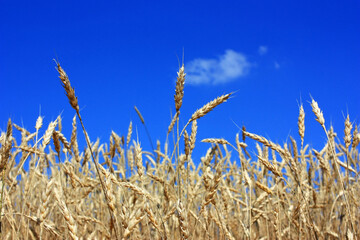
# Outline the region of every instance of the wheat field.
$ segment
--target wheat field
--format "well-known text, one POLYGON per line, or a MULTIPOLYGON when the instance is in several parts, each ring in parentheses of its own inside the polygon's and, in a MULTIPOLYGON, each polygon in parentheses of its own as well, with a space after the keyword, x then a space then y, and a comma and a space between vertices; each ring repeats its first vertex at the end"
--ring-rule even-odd
MULTIPOLYGON (((86 119, 82 119, 79 109, 78 100, 65 71, 56 63, 62 85, 66 92, 63 103, 69 102, 75 113, 73 120, 71 136, 63 136, 61 116, 45 125, 41 116, 35 121, 35 132, 28 131, 9 120, 6 131, 1 132, 0 143, 1 209, 1 239, 360 239, 360 216, 359 151, 360 133, 357 126, 347 117, 344 124, 344 139, 339 139, 334 129, 325 127, 325 116, 315 100, 310 101, 314 113, 308 113, 308 117, 315 118, 327 136, 327 141, 322 149, 312 149, 304 142, 305 130, 305 114, 302 104, 299 108, 298 129, 301 142, 297 142, 293 139, 282 145, 242 128, 240 134, 234 134, 234 139, 197 139, 197 120, 227 101, 231 97, 232 92, 216 98, 195 111, 185 126, 180 126, 179 122, 186 76, 184 66, 179 69, 174 97, 175 113, 167 129, 168 135, 175 134, 175 141, 158 141, 152 150, 144 150, 138 141, 134 140, 132 122, 125 137, 112 132, 108 142, 91 142, 86 130, 86 119), (192 152, 199 141, 208 143, 208 149, 200 159, 193 159, 192 152), (85 151, 79 151, 78 139, 85 136, 87 146, 85 151), (249 149, 248 142, 256 142, 256 149, 249 149), (21 140, 14 137, 14 131, 21 132, 21 140)), ((146 123, 139 110, 135 108, 144 127, 146 123)))

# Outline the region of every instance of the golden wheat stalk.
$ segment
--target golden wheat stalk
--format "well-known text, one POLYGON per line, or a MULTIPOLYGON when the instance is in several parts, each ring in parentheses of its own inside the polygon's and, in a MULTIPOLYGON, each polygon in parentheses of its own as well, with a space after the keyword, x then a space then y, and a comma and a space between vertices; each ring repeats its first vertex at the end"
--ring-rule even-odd
POLYGON ((186 128, 191 122, 196 120, 204 116, 211 111, 217 106, 225 102, 229 99, 232 94, 233 93, 229 93, 221 96, 206 104, 201 108, 195 111, 192 116, 184 127, 180 134, 179 135, 177 140, 172 154, 170 160, 172 159, 178 146, 180 139, 182 136, 186 128))
MULTIPOLYGON (((340 170, 337 161, 334 161, 335 169, 339 177, 340 182, 342 189, 344 192, 344 197, 346 205, 346 209, 350 218, 350 223, 353 231, 355 232, 355 229, 354 224, 352 219, 353 219, 350 209, 351 209, 350 206, 347 194, 346 188, 344 182, 340 173, 340 170)), ((316 117, 316 121, 318 121, 323 128, 328 139, 329 140, 333 138, 333 134, 331 134, 326 130, 324 117, 322 112, 318 105, 318 104, 313 98, 311 104, 314 113, 316 117)), ((336 157, 336 153, 335 148, 333 141, 329 141, 329 145, 332 154, 336 157)))
MULTIPOLYGON (((62 86, 64 87, 66 94, 69 100, 70 104, 75 110, 82 126, 85 137, 88 147, 90 150, 93 161, 95 165, 97 174, 100 181, 103 192, 106 199, 108 199, 109 198, 101 173, 100 173, 98 164, 93 153, 88 135, 84 125, 79 111, 79 107, 77 98, 75 95, 75 91, 72 87, 71 85, 68 77, 64 70, 61 67, 59 63, 57 63, 57 69, 60 75, 59 78, 60 78, 62 82, 62 86)), ((112 221, 114 226, 117 225, 117 224, 113 215, 111 209, 109 209, 112 221)), ((115 230, 118 228, 114 227, 116 238, 119 239, 119 233, 115 230)))

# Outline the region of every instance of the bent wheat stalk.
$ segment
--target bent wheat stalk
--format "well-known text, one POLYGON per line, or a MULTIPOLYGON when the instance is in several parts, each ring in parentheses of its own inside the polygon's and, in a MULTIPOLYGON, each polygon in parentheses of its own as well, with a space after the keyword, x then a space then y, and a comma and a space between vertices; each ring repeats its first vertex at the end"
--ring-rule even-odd
POLYGON ((97 174, 99 178, 104 195, 107 202, 108 207, 111 218, 112 223, 113 223, 115 234, 117 239, 119 239, 119 236, 118 225, 111 209, 111 203, 108 201, 109 197, 107 190, 107 189, 101 175, 97 161, 95 159, 94 153, 93 153, 88 135, 83 122, 79 111, 79 107, 77 97, 76 97, 74 88, 71 85, 69 79, 67 75, 60 65, 60 64, 56 62, 57 66, 57 70, 60 74, 59 78, 60 78, 62 82, 62 86, 64 87, 66 94, 69 100, 71 106, 74 108, 79 119, 85 136, 86 142, 91 153, 92 158, 95 165, 97 174))
POLYGON ((206 104, 201 108, 195 111, 192 116, 184 127, 179 135, 172 154, 170 159, 171 161, 175 153, 176 149, 183 134, 186 128, 191 122, 196 120, 204 116, 211 111, 216 107, 222 103, 226 102, 230 97, 233 93, 229 93, 221 96, 206 104))

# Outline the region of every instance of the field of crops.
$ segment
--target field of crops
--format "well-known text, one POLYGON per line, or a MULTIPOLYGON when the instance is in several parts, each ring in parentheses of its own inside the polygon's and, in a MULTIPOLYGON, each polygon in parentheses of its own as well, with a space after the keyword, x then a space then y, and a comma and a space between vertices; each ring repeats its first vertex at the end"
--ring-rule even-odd
MULTIPOLYGON (((57 64, 62 85, 65 90, 64 105, 69 101, 74 113, 71 137, 62 134, 62 117, 58 117, 56 121, 45 124, 41 116, 36 120, 34 133, 23 128, 9 120, 6 131, 1 133, 0 142, 1 210, 1 239, 360 239, 360 212, 359 155, 360 134, 356 124, 352 123, 347 115, 343 129, 325 128, 325 116, 314 99, 310 102, 314 113, 307 113, 307 117, 316 119, 328 139, 322 149, 312 149, 304 142, 305 128, 305 114, 302 104, 299 109, 298 130, 301 142, 297 142, 291 137, 288 143, 280 145, 252 132, 247 132, 245 125, 239 135, 234 134, 235 141, 215 138, 197 139, 197 120, 216 110, 217 106, 223 104, 231 97, 231 93, 219 96, 194 112, 190 119, 182 119, 187 123, 184 127, 179 124, 186 75, 184 67, 179 68, 174 98, 175 113, 168 127, 168 135, 175 134, 175 141, 164 140, 155 144, 154 149, 144 149, 133 135, 133 127, 130 121, 127 136, 120 136, 112 131, 108 142, 91 142, 86 132, 86 119, 82 119, 76 95, 64 70, 57 64), (194 159, 191 154, 199 141, 208 143, 208 148, 201 159, 194 159), (85 132, 87 147, 85 151, 79 151, 78 138, 83 138, 85 132), (249 149, 247 143, 256 141, 256 149, 249 149), (339 139, 335 131, 344 131, 344 139, 339 139), (21 132, 21 140, 14 137, 14 131, 21 132)), ((136 107, 141 123, 147 125, 136 107)))

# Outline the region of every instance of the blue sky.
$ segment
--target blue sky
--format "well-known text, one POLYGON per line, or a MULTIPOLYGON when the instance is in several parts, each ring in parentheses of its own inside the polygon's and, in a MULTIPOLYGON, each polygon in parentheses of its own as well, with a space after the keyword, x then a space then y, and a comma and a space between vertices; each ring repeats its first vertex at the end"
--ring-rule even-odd
POLYGON ((197 148, 194 154, 203 155, 208 144, 199 142, 205 137, 224 138, 233 143, 238 129, 232 122, 246 126, 248 131, 265 136, 281 145, 291 135, 298 139, 297 129, 298 105, 301 100, 304 104, 306 119, 305 142, 317 148, 322 147, 326 137, 311 111, 310 94, 319 104, 324 113, 326 127, 332 123, 342 140, 345 115, 349 112, 351 120, 359 124, 360 88, 360 1, 222 1, 87 1, 0 1, 0 78, 2 89, 0 96, 0 129, 5 130, 8 118, 30 130, 34 130, 35 122, 41 110, 45 127, 61 113, 63 120, 63 132, 70 139, 71 123, 74 111, 69 105, 60 83, 53 59, 57 58, 67 73, 78 97, 82 114, 91 139, 100 137, 102 142, 108 141, 112 129, 120 135, 126 135, 129 122, 133 121, 144 149, 151 150, 145 132, 133 108, 134 104, 142 112, 154 142, 159 139, 163 144, 171 118, 170 112, 174 113, 174 98, 176 73, 184 51, 185 70, 187 74, 180 124, 185 124, 195 110, 214 98, 225 93, 236 91, 232 98, 199 121, 197 148))

